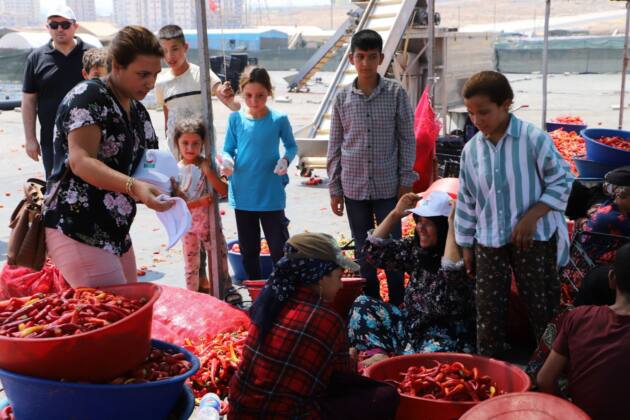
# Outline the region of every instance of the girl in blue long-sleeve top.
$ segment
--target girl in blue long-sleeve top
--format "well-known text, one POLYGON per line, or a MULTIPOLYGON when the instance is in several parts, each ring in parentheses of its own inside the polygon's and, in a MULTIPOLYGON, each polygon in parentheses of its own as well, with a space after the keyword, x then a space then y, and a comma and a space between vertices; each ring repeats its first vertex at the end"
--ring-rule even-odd
POLYGON ((272 87, 269 75, 265 69, 254 67, 243 73, 240 82, 240 90, 246 107, 230 115, 225 140, 223 154, 223 174, 229 177, 229 202, 235 210, 238 238, 244 267, 249 279, 261 279, 260 256, 260 228, 261 224, 274 262, 278 261, 283 255, 284 244, 289 237, 288 224, 284 211, 286 204, 285 186, 288 180, 287 173, 288 166, 297 153, 297 147, 287 115, 266 106, 267 99, 272 95, 272 87), (280 140, 284 147, 284 156, 280 156, 280 140))

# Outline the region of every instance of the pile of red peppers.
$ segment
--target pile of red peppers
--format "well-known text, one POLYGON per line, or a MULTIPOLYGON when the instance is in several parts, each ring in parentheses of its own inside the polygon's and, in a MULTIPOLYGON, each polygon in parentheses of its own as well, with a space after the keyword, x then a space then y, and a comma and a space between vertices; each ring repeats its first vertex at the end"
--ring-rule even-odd
POLYGON ((496 384, 488 375, 481 375, 476 367, 468 370, 461 362, 445 363, 435 361, 435 366, 431 368, 413 366, 408 368, 406 372, 401 372, 403 379, 398 385, 398 389, 401 394, 435 400, 466 401, 482 401, 504 393, 498 389, 496 384))
POLYGON ((242 349, 247 337, 247 331, 243 329, 237 331, 220 333, 215 336, 206 336, 195 342, 186 338, 184 347, 196 355, 200 361, 200 369, 190 379, 191 387, 196 398, 200 398, 207 393, 212 392, 223 398, 229 393, 229 382, 237 369, 242 357, 242 349))
POLYGON ((67 336, 86 332, 107 326, 126 317, 139 309, 146 303, 146 299, 130 299, 112 294, 93 288, 71 288, 59 293, 45 294, 40 293, 28 297, 12 298, 0 302, 0 335, 19 338, 45 338, 67 336))
POLYGON ((608 137, 602 137, 595 140, 600 143, 622 150, 626 151, 630 151, 630 141, 618 136, 610 136, 608 137))
POLYGON ((183 353, 175 353, 170 350, 163 350, 153 347, 149 355, 143 363, 132 371, 111 381, 110 384, 136 384, 163 380, 186 373, 190 370, 192 366, 191 362, 187 361, 183 353))

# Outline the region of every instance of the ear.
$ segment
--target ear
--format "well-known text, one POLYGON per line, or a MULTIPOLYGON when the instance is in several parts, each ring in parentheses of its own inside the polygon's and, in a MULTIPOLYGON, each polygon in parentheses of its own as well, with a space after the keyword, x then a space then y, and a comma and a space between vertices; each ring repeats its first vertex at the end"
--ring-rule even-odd
POLYGON ((511 105, 512 107, 513 102, 511 99, 507 99, 500 107, 502 109, 507 112, 509 112, 511 105))
POLYGON ((184 42, 183 47, 184 47, 184 51, 187 52, 189 49, 189 44, 186 42, 184 42))
POLYGON ((380 65, 383 63, 384 59, 384 54, 381 51, 380 55, 379 64, 380 65))
POLYGON ((83 68, 81 72, 83 77, 86 81, 88 78, 88 73, 84 70, 86 69, 84 69, 83 68))
POLYGON ((111 72, 117 72, 124 68, 120 65, 114 57, 112 57, 111 68, 111 72))
POLYGON ((353 66, 354 64, 354 56, 352 52, 350 52, 348 56, 349 57, 349 61, 353 66))

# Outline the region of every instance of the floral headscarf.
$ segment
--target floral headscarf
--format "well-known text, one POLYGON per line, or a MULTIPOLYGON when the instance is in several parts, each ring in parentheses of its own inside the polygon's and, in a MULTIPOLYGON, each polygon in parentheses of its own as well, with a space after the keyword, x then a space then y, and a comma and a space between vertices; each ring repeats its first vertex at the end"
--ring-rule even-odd
POLYGON ((291 257, 299 251, 287 242, 284 249, 285 254, 276 264, 274 270, 260 294, 250 309, 250 316, 254 324, 260 328, 261 342, 276 320, 282 308, 293 295, 299 286, 318 283, 321 278, 334 270, 339 265, 334 262, 313 258, 297 258, 291 257))

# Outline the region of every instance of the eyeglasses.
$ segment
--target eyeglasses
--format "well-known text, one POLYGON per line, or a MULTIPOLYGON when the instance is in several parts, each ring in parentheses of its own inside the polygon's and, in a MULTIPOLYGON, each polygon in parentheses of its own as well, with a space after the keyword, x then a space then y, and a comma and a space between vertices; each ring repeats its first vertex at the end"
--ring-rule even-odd
POLYGON ((53 30, 56 30, 61 26, 62 29, 65 30, 69 29, 73 24, 75 22, 70 21, 66 21, 58 22, 54 21, 48 23, 48 27, 53 30))

